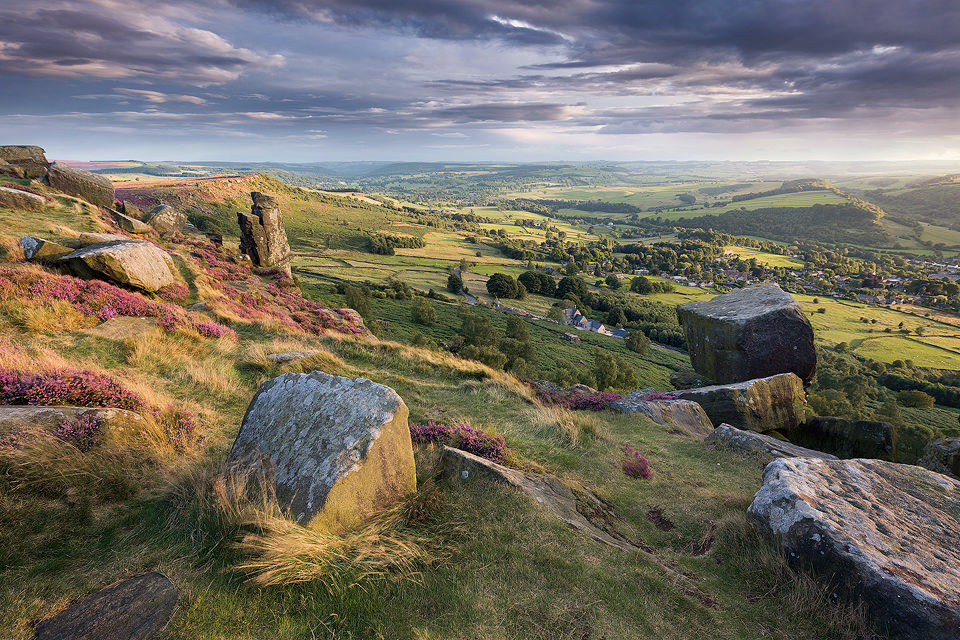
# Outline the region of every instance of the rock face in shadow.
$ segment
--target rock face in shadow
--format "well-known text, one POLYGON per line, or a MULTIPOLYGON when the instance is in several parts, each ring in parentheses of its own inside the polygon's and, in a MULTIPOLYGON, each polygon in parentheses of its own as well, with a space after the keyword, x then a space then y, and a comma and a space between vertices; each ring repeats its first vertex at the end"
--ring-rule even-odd
POLYGON ((960 479, 960 438, 945 438, 930 442, 925 446, 922 458, 918 461, 919 465, 939 473, 950 474, 960 479))
POLYGON ((816 365, 813 329, 798 303, 776 285, 760 285, 739 290, 702 302, 693 302, 678 308, 678 315, 685 332, 692 365, 697 372, 719 384, 734 383, 784 373, 793 373, 806 383, 814 376, 816 365))
POLYGON ((812 567, 848 594, 864 600, 883 635, 914 640, 956 640, 960 635, 960 513, 960 481, 919 467, 876 460, 816 460, 798 458, 776 460, 765 467, 763 483, 748 510, 749 517, 799 565, 812 567))
POLYGON ((29 146, 9 145, 0 147, 0 160, 10 166, 18 177, 31 179, 43 177, 47 171, 49 163, 45 156, 45 150, 38 146, 29 146))
POLYGON ((798 444, 831 453, 840 458, 869 458, 893 461, 896 456, 896 431, 890 423, 884 422, 847 419, 836 417, 813 417, 808 419, 791 434, 791 439, 798 444))
POLYGON ((706 442, 722 444, 741 451, 748 451, 766 454, 779 458, 801 457, 805 458, 838 459, 833 455, 819 451, 809 449, 766 435, 751 431, 741 430, 726 424, 721 424, 706 438, 706 442))
POLYGON ((647 400, 641 399, 647 394, 642 391, 629 394, 608 404, 607 408, 624 413, 637 413, 645 416, 654 422, 663 425, 671 424, 678 427, 690 435, 705 437, 713 431, 713 424, 703 408, 697 403, 692 401, 679 399, 673 400, 663 399, 647 400))
POLYGON ((57 260, 57 264, 65 266, 77 276, 86 279, 98 278, 111 280, 149 292, 154 292, 176 282, 176 267, 171 257, 163 250, 150 243, 135 241, 119 241, 93 244, 68 254, 57 260))
POLYGON ((329 531, 347 530, 416 489, 416 475, 406 406, 394 390, 366 379, 350 379, 315 371, 308 374, 285 374, 262 384, 251 402, 228 458, 228 468, 235 473, 266 473, 269 481, 275 484, 277 499, 300 524, 329 531))
POLYGON ((158 573, 151 573, 114 584, 72 605, 62 612, 39 623, 36 627, 36 640, 152 640, 167 623, 178 601, 178 592, 169 579, 158 573))
POLYGON ((54 162, 49 168, 44 179, 49 186, 63 193, 81 198, 94 205, 109 208, 114 206, 115 191, 111 182, 103 176, 91 173, 60 162, 54 162))
POLYGON ((254 191, 251 195, 253 203, 250 213, 238 212, 238 222, 241 232, 240 251, 249 256, 255 266, 270 268, 276 267, 283 269, 289 276, 290 272, 290 250, 277 197, 254 191))
POLYGON ((738 428, 759 432, 792 430, 804 420, 806 398, 802 382, 797 376, 791 373, 787 373, 733 384, 711 386, 673 392, 681 398, 699 403, 714 424, 726 423, 738 428))

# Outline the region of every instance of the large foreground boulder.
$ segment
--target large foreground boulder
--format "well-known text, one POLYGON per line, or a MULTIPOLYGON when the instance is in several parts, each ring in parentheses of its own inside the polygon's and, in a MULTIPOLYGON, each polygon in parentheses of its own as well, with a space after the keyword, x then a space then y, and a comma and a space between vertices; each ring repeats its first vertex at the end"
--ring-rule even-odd
POLYGON ((917 467, 876 460, 814 460, 797 458, 776 460, 768 465, 763 474, 763 485, 748 509, 749 516, 799 565, 812 567, 849 594, 866 602, 883 636, 919 640, 956 640, 960 635, 960 511, 960 481, 917 467))
POLYGON ((804 421, 806 398, 802 382, 793 372, 732 384, 712 386, 674 392, 681 398, 699 403, 714 424, 726 423, 738 428, 759 432, 772 431, 790 431, 804 421))
POLYGON ((678 316, 686 335, 691 362, 695 370, 720 384, 737 382, 790 372, 806 382, 814 376, 816 364, 813 330, 800 305, 777 285, 760 285, 739 290, 702 302, 694 302, 679 307, 678 316))
POLYGON ((146 242, 126 241, 93 244, 68 254, 59 259, 57 263, 65 266, 77 276, 86 279, 107 279, 149 292, 154 292, 176 282, 176 266, 172 259, 166 252, 154 245, 146 242))
POLYGON ((184 213, 169 205, 161 204, 156 207, 144 215, 144 222, 162 235, 166 235, 182 231, 187 221, 187 217, 184 213))
POLYGON ((801 457, 806 458, 837 459, 836 456, 818 451, 809 449, 766 435, 750 431, 738 429, 727 424, 721 424, 706 438, 706 442, 721 444, 742 451, 761 453, 780 458, 801 457))
POLYGON ((238 212, 238 222, 241 232, 240 251, 249 256, 255 266, 270 268, 275 267, 282 268, 289 276, 290 272, 290 250, 277 197, 257 192, 251 192, 253 203, 250 213, 238 212))
POLYGON ((918 461, 919 465, 940 473, 951 474, 956 477, 960 478, 960 438, 947 438, 931 441, 925 446, 922 458, 918 461))
POLYGON ((896 456, 896 429, 888 422, 857 420, 834 417, 817 417, 808 419, 791 434, 791 439, 798 444, 831 453, 840 458, 869 458, 893 461, 896 456))
POLYGON ((23 250, 25 259, 33 261, 44 262, 52 262, 74 251, 73 249, 52 241, 32 236, 25 236, 20 238, 20 244, 23 250))
POLYGON ((36 627, 36 640, 152 640, 166 625, 178 601, 178 592, 169 579, 158 573, 150 573, 112 585, 72 605, 62 612, 39 623, 36 627))
POLYGON ((312 528, 340 531, 355 527, 368 517, 416 489, 415 468, 406 406, 394 390, 366 379, 350 379, 315 371, 308 374, 285 374, 262 384, 251 402, 228 458, 228 467, 235 473, 257 473, 263 469, 275 484, 277 498, 297 521, 312 528))
POLYGON ((608 404, 607 408, 624 413, 637 413, 645 416, 655 423, 663 425, 673 424, 691 435, 705 437, 713 431, 713 424, 702 407, 697 403, 692 401, 679 399, 645 399, 648 394, 643 391, 639 391, 627 395, 608 404))
POLYGON ((47 200, 43 196, 10 187, 0 186, 0 207, 29 211, 40 211, 44 209, 47 204, 47 200))
POLYGON ((12 167, 18 177, 34 179, 43 177, 47 171, 49 164, 45 156, 45 151, 41 147, 25 145, 0 146, 0 160, 12 167))
POLYGON ((113 207, 115 191, 112 183, 106 177, 85 171, 60 162, 56 162, 51 165, 44 179, 53 188, 63 193, 81 198, 92 204, 103 207, 113 207))

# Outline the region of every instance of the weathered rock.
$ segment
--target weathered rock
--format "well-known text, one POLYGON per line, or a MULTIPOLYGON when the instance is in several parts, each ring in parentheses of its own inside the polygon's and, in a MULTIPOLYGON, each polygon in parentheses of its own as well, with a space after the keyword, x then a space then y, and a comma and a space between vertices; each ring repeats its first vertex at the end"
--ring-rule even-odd
POLYGON ((115 316, 96 326, 82 331, 85 334, 120 341, 128 339, 141 337, 152 334, 161 326, 157 318, 147 317, 141 317, 115 316))
POLYGON ((47 204, 47 200, 42 196, 18 189, 2 186, 0 186, 0 207, 20 210, 33 211, 40 211, 44 209, 47 204))
POLYGON ((87 416, 98 416, 103 422, 102 428, 108 436, 121 433, 128 429, 140 429, 144 419, 137 413, 117 408, 75 407, 67 406, 9 406, 0 406, 0 435, 6 435, 39 429, 49 431, 55 430, 60 424, 87 416))
POLYGON ((718 385, 674 392, 682 399, 694 401, 701 405, 714 424, 726 423, 739 428, 760 432, 776 430, 789 432, 804 420, 806 400, 802 382, 795 374, 788 373, 732 384, 718 385))
POLYGON ((149 292, 153 292, 176 282, 176 267, 171 257, 163 250, 150 243, 124 241, 90 245, 66 255, 56 262, 65 266, 79 277, 87 279, 105 278, 149 292))
POLYGON ((695 402, 680 399, 672 400, 667 399, 649 400, 642 399, 649 393, 645 390, 629 394, 608 404, 607 408, 626 413, 638 413, 661 425, 672 424, 682 429, 690 435, 705 437, 713 431, 713 424, 701 406, 695 402))
POLYGON ((805 458, 838 459, 833 455, 819 451, 808 449, 764 434, 738 429, 727 424, 721 424, 706 438, 706 442, 723 444, 732 448, 744 451, 749 451, 767 454, 780 458, 800 457, 805 458))
POLYGON ((46 158, 44 149, 37 146, 0 146, 0 160, 11 166, 15 170, 18 177, 27 178, 41 178, 46 174, 49 164, 46 158))
POLYGON ((816 365, 813 329, 799 304, 776 285, 760 285, 739 290, 702 302, 693 302, 678 308, 678 316, 686 335, 691 362, 696 371, 721 384, 737 382, 790 372, 807 382, 814 376, 816 365))
POLYGON ((23 250, 25 258, 32 261, 51 262, 72 252, 73 249, 52 241, 31 236, 25 236, 20 238, 20 244, 23 250))
POLYGON ((140 208, 128 201, 118 201, 117 206, 118 210, 123 214, 136 220, 143 221, 143 213, 140 208))
POLYGON ((840 589, 866 602, 883 635, 916 640, 956 640, 960 635, 960 514, 960 481, 918 467, 877 460, 814 460, 797 458, 776 460, 765 468, 762 487, 748 509, 749 516, 800 565, 813 567, 838 584, 840 589))
POLYGON ((808 419, 791 433, 791 439, 798 444, 829 452, 840 458, 869 458, 893 461, 896 455, 896 431, 890 423, 884 422, 846 419, 837 417, 813 417, 808 419))
POLYGON ((182 231, 187 221, 186 215, 182 212, 169 205, 161 204, 153 209, 144 216, 144 222, 162 235, 166 235, 182 231))
POLYGON ((615 521, 624 529, 626 525, 613 515, 611 507, 596 496, 582 487, 573 488, 554 476, 526 472, 506 467, 464 451, 444 446, 441 461, 443 478, 452 482, 467 482, 482 478, 491 481, 510 485, 519 489, 558 518, 575 529, 597 541, 628 552, 635 552, 639 548, 631 542, 629 536, 611 526, 615 521), (580 512, 585 511, 592 516, 600 515, 602 527, 580 512))
POLYGON ((256 267, 280 267, 290 274, 290 250, 277 197, 257 192, 252 192, 253 204, 250 213, 238 212, 238 221, 241 231, 240 251, 249 256, 256 267))
POLYGON ((926 444, 922 458, 918 461, 919 465, 939 473, 950 474, 960 479, 960 438, 947 438, 935 440, 926 444))
POLYGON ((714 384, 714 381, 710 380, 706 377, 690 369, 684 369, 670 373, 669 378, 675 389, 688 389, 706 386, 714 384))
POLYGON ((55 161, 50 167, 44 179, 50 186, 66 194, 81 198, 94 205, 108 208, 113 207, 115 190, 110 180, 102 176, 55 161))
POLYGON ((100 244, 114 242, 140 241, 123 235, 106 233, 81 233, 76 242, 82 247, 96 244, 100 244))
POLYGON ((338 531, 355 527, 364 519, 396 501, 403 495, 416 489, 415 467, 407 418, 409 410, 394 390, 366 379, 350 379, 315 371, 307 374, 285 374, 262 384, 251 402, 228 458, 228 465, 234 472, 247 473, 266 468, 275 484, 277 498, 301 524, 320 529, 338 531))
POLYGON ((200 301, 190 305, 189 310, 194 311, 205 311, 208 307, 208 303, 205 301, 200 301))
POLYGON ((167 623, 178 601, 178 592, 169 579, 158 573, 151 573, 117 583, 85 598, 58 614, 39 623, 36 627, 36 640, 151 640, 167 623))
POLYGON ((282 364, 302 360, 313 356, 321 352, 318 350, 303 350, 301 351, 287 352, 268 354, 267 359, 276 364, 282 364))
POLYGON ((121 229, 129 233, 140 234, 150 233, 154 228, 141 221, 115 210, 110 209, 110 213, 121 229))

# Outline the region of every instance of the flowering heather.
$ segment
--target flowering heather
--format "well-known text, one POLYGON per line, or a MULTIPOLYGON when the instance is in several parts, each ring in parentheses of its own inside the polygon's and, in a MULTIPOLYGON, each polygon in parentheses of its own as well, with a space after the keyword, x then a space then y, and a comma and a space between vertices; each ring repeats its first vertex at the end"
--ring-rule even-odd
POLYGON ((236 333, 234 330, 215 323, 202 322, 200 323, 195 323, 194 327, 201 336, 209 338, 221 338, 226 336, 236 338, 236 333))
POLYGON ((181 303, 189 296, 189 289, 185 284, 179 283, 175 283, 162 288, 156 294, 162 299, 171 302, 181 303))
POLYGON ((59 369, 37 373, 10 369, 0 369, 0 405, 34 405, 100 407, 113 407, 136 411, 142 411, 145 407, 145 402, 139 395, 127 389, 111 377, 88 370, 66 369, 59 369))
POLYGON ((104 419, 97 415, 89 413, 77 418, 60 423, 55 433, 56 436, 71 443, 81 451, 88 451, 99 443, 104 419))
POLYGON ((175 450, 179 452, 186 452, 201 442, 202 438, 198 432, 196 418, 192 412, 184 410, 169 410, 165 412, 155 411, 152 415, 161 427, 175 450))
POLYGON ((414 443, 443 443, 498 463, 502 463, 511 452, 506 447, 505 439, 501 436, 490 436, 466 423, 449 425, 429 421, 426 425, 422 424, 416 424, 410 425, 411 436, 414 443))
POLYGON ((654 474, 646 458, 637 451, 633 450, 628 444, 624 446, 624 453, 625 457, 621 464, 622 472, 629 477, 647 479, 651 479, 654 474))
POLYGON ((43 198, 48 202, 54 202, 55 200, 52 196, 42 193, 32 188, 14 183, 4 183, 4 187, 21 191, 33 194, 39 196, 43 198))
POLYGON ((605 409, 609 403, 622 398, 620 394, 610 392, 573 393, 569 394, 543 389, 536 389, 538 396, 544 404, 561 406, 573 410, 584 410, 599 411, 605 409))
POLYGON ((644 401, 659 400, 675 400, 679 397, 675 394, 667 392, 651 392, 641 397, 640 400, 644 401))

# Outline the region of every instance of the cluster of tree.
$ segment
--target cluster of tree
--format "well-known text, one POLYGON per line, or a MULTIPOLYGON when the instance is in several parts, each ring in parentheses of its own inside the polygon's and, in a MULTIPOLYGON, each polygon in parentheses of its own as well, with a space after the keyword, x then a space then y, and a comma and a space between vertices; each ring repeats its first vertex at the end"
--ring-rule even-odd
POLYGON ((536 377, 536 352, 532 344, 526 324, 522 317, 513 315, 508 316, 506 334, 501 337, 489 317, 469 310, 465 310, 460 313, 461 327, 459 334, 449 346, 451 351, 466 359, 477 360, 497 369, 507 370, 524 379, 536 377))
POLYGON ((512 276, 502 273, 495 273, 488 278, 486 285, 488 293, 498 298, 509 298, 521 300, 525 298, 527 291, 525 285, 521 282, 517 282, 512 276))
POLYGON ((590 212, 637 214, 643 211, 641 207, 621 202, 606 202, 598 200, 571 200, 549 199, 514 199, 502 201, 508 208, 549 216, 554 215, 559 209, 567 209, 590 212))
POLYGON ((956 408, 960 408, 960 386, 949 385, 939 381, 929 381, 915 371, 906 372, 902 371, 888 371, 879 376, 879 383, 888 388, 897 391, 919 391, 933 398, 937 404, 956 408))
POLYGON ((380 255, 395 255, 395 248, 421 248, 425 246, 423 239, 415 236, 403 236, 389 235, 380 233, 371 235, 368 239, 368 250, 372 253, 380 255))
POLYGON ((644 276, 638 276, 631 279, 630 291, 640 294, 645 295, 660 293, 668 293, 674 291, 675 287, 670 283, 651 280, 644 276))
POLYGON ((560 386, 567 387, 579 383, 604 391, 612 389, 624 391, 633 390, 639 386, 639 381, 635 369, 615 353, 596 347, 594 353, 593 367, 571 367, 555 372, 553 380, 560 386))
POLYGON ((555 295, 557 287, 556 280, 549 274, 543 271, 529 270, 517 277, 518 284, 524 286, 527 292, 551 297, 555 295))
POLYGON ((659 242, 648 245, 644 244, 630 244, 617 247, 619 253, 626 254, 625 259, 631 268, 645 268, 652 272, 683 270, 695 267, 698 272, 714 258, 724 254, 725 244, 715 244, 696 239, 689 238, 681 240, 679 243, 659 242))

